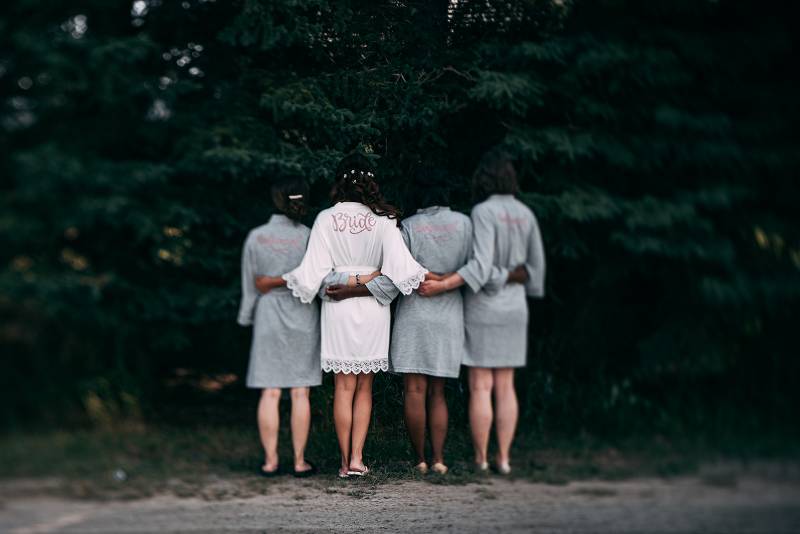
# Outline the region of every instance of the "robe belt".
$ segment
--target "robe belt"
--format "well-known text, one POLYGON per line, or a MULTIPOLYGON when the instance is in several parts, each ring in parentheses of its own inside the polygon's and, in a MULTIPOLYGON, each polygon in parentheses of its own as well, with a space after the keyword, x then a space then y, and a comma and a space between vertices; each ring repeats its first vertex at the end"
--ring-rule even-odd
POLYGON ((351 265, 349 266, 336 266, 334 269, 335 272, 346 272, 362 274, 369 274, 379 270, 379 268, 375 266, 367 266, 351 265))

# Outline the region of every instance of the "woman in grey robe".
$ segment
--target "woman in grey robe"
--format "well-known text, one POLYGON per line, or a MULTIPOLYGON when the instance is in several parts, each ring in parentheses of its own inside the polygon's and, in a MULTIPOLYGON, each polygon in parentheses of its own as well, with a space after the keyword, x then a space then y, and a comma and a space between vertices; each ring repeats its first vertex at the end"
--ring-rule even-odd
POLYGON ((488 443, 493 418, 495 423, 498 446, 495 465, 500 473, 510 473, 509 456, 518 416, 518 404, 513 382, 514 368, 526 365, 528 313, 526 296, 540 297, 544 295, 545 260, 542 242, 536 218, 532 211, 513 196, 518 192, 516 173, 509 157, 502 153, 493 151, 484 156, 474 176, 476 193, 487 199, 472 209, 473 239, 472 257, 466 265, 441 281, 431 280, 423 283, 418 293, 428 296, 451 290, 465 284, 469 287, 464 298, 464 315, 466 338, 465 365, 469 367, 470 402, 469 408, 476 466, 481 472, 488 469, 488 443), (507 284, 496 290, 487 290, 486 285, 498 271, 506 272, 523 264, 528 278, 524 284, 507 284), (494 395, 494 414, 491 408, 494 395))
POLYGON ((252 230, 245 241, 242 257, 242 295, 237 323, 244 326, 253 325, 253 332, 247 380, 247 387, 262 389, 257 415, 259 433, 266 457, 260 472, 266 476, 277 474, 279 465, 278 453, 279 405, 282 388, 290 388, 292 401, 291 422, 294 457, 294 475, 307 477, 315 471, 314 466, 305 460, 304 454, 310 426, 309 387, 321 385, 319 308, 316 303, 305 304, 293 297, 280 276, 298 265, 303 257, 311 230, 298 221, 306 213, 307 186, 298 180, 272 187, 273 203, 279 212, 271 216, 269 222, 252 230))

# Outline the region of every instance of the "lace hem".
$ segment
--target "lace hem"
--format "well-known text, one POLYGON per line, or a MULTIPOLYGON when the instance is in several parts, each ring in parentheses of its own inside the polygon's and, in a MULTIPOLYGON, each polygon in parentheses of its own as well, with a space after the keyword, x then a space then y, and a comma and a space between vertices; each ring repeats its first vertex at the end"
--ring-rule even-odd
POLYGON ((409 278, 396 284, 398 288, 403 295, 408 295, 418 288, 421 283, 425 280, 425 276, 429 271, 426 269, 422 269, 416 273, 416 274, 409 278))
POLYGON ((286 282, 287 289, 290 290, 293 296, 300 299, 305 304, 311 303, 316 295, 316 291, 312 292, 306 292, 301 288, 296 276, 290 273, 286 273, 282 277, 286 282))
POLYGON ((322 358, 322 368, 324 372, 329 372, 349 374, 372 373, 376 373, 380 371, 387 372, 389 367, 389 362, 388 357, 379 359, 367 360, 340 360, 336 359, 322 358))

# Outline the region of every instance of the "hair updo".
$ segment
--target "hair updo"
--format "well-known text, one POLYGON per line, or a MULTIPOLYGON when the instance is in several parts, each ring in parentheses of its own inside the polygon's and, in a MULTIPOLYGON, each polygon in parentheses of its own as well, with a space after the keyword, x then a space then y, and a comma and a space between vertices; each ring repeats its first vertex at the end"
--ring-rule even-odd
POLYGON ((344 157, 337 166, 333 187, 331 193, 331 199, 334 203, 347 201, 358 202, 370 208, 372 212, 379 216, 385 216, 391 219, 395 219, 399 228, 401 214, 400 210, 386 201, 380 191, 376 179, 376 169, 365 155, 356 153, 344 157))
POLYGON ((307 213, 308 198, 309 188, 305 180, 297 178, 295 179, 288 179, 273 185, 271 188, 271 195, 274 206, 277 210, 296 222, 300 222, 307 213))

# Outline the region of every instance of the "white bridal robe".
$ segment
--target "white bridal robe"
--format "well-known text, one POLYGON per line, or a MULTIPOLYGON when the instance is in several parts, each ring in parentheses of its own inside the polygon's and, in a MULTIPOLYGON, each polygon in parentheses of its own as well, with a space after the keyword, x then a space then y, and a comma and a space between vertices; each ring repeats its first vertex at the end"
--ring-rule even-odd
MULTIPOLYGON (((313 300, 329 272, 364 275, 379 270, 405 295, 410 294, 424 279, 427 270, 414 260, 408 250, 395 220, 374 214, 367 206, 356 202, 340 202, 318 214, 312 229, 307 250, 299 266, 283 276, 293 295, 305 303, 313 300)), ((373 296, 352 298, 340 301, 323 301, 321 315, 321 367, 326 372, 359 373, 386 371, 389 365, 388 354, 390 335, 390 308, 382 304, 373 296)))

